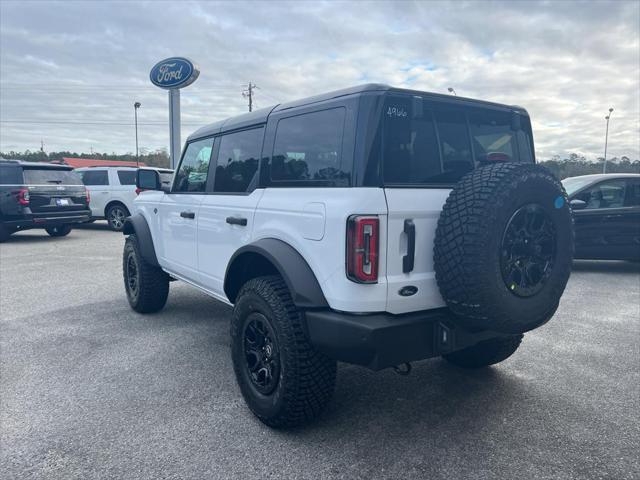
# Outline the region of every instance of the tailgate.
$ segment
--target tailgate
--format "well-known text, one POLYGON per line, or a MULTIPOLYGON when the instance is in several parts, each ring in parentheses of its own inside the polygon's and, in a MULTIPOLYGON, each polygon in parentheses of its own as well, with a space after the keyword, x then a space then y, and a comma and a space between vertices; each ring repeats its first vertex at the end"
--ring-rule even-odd
POLYGON ((387 311, 396 314, 441 307, 445 305, 440 295, 435 279, 433 260, 433 249, 435 233, 440 213, 450 191, 449 189, 385 188, 388 211, 387 230, 387 263, 386 267, 387 283, 387 311), (413 252, 413 262, 410 260, 413 252), (416 289, 415 293, 408 294, 416 289))
POLYGON ((86 190, 78 174, 68 168, 56 168, 44 165, 40 167, 34 167, 24 168, 24 182, 29 190, 29 207, 34 214, 56 214, 87 209, 86 190))

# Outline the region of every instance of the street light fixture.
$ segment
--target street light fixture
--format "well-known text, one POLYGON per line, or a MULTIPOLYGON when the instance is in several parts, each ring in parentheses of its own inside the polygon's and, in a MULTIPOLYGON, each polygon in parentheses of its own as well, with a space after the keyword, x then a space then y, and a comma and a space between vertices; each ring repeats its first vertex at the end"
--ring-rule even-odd
POLYGON ((608 134, 610 118, 614 109, 613 108, 609 108, 609 114, 605 117, 606 123, 605 145, 604 154, 603 173, 606 173, 607 159, 608 134))
POLYGON ((139 102, 135 102, 134 105, 135 130, 136 154, 136 166, 139 167, 138 145, 138 136, 137 115, 137 109, 141 107, 141 103, 139 102))
POLYGON ((448 90, 449 92, 455 94, 453 95, 457 96, 457 94, 455 90, 453 89, 455 88, 449 87, 448 90))

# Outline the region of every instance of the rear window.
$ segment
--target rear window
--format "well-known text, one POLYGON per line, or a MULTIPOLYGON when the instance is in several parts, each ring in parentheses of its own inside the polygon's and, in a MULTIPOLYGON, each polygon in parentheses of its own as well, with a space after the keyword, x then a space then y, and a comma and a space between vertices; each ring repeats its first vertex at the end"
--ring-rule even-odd
POLYGON ((117 173, 119 181, 121 185, 136 185, 136 170, 118 170, 117 173))
POLYGON ((22 170, 20 167, 11 165, 11 166, 4 165, 0 167, 0 184, 5 185, 23 185, 22 170))
POLYGON ((344 167, 342 163, 342 144, 345 116, 345 108, 335 108, 281 119, 278 123, 273 153, 270 168, 271 181, 275 184, 279 182, 291 182, 321 185, 348 186, 349 182, 348 168, 344 167))
POLYGON ((523 117, 519 130, 512 130, 512 113, 490 109, 484 109, 432 103, 418 96, 391 95, 386 98, 383 110, 382 133, 382 157, 384 185, 451 185, 457 182, 468 172, 480 165, 494 161, 532 161, 530 127, 529 120, 523 117))
POLYGON ((80 176, 75 172, 71 170, 57 169, 47 168, 43 169, 25 168, 24 171, 24 178, 25 184, 34 185, 47 185, 51 184, 62 185, 83 185, 80 176))

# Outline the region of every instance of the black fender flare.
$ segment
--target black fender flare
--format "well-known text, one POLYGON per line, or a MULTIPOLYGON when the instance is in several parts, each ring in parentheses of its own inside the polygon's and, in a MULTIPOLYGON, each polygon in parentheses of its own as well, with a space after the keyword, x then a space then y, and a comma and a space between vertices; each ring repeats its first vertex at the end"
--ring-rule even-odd
POLYGON ((308 264, 296 249, 282 240, 271 238, 264 238, 240 248, 234 253, 229 262, 225 273, 224 290, 229 300, 234 303, 243 282, 235 280, 238 278, 245 279, 254 278, 246 271, 250 264, 242 259, 255 258, 256 254, 270 263, 283 278, 291 294, 293 302, 298 308, 325 308, 329 306, 315 275, 308 264))
POLYGON ((137 213, 126 218, 122 231, 124 235, 130 235, 135 234, 137 238, 141 254, 144 260, 148 263, 154 266, 159 267, 151 234, 147 221, 141 213, 137 213))

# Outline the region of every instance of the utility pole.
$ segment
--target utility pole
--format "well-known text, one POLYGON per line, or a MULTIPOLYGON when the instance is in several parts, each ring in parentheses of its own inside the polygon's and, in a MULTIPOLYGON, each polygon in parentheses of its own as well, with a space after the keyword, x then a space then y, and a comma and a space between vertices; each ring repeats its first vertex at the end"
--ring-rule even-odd
POLYGON ((254 90, 259 88, 258 86, 250 82, 249 81, 248 86, 245 90, 242 91, 242 95, 244 98, 248 98, 248 102, 249 112, 252 112, 253 108, 253 98, 254 90))
POLYGON ((138 140, 137 111, 139 107, 140 109, 141 103, 139 102, 135 102, 134 104, 134 108, 135 130, 135 136, 136 158, 136 166, 139 167, 138 145, 138 140))
POLYGON ((609 114, 605 117, 606 123, 605 145, 604 154, 603 173, 606 173, 607 159, 607 150, 608 138, 609 122, 611 115, 613 111, 613 107, 609 109, 609 114))
POLYGON ((44 153, 44 143, 42 138, 41 140, 41 146, 40 151, 44 153))

